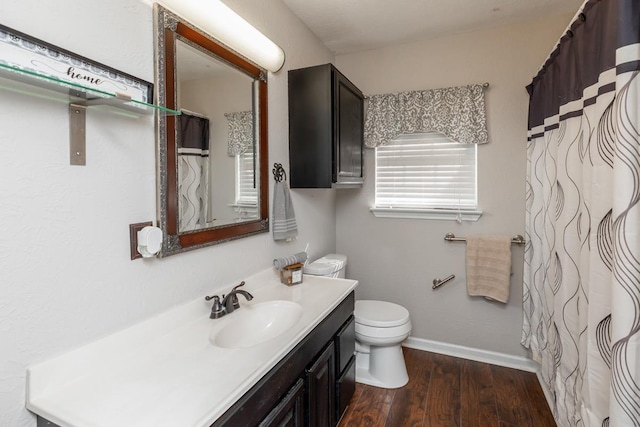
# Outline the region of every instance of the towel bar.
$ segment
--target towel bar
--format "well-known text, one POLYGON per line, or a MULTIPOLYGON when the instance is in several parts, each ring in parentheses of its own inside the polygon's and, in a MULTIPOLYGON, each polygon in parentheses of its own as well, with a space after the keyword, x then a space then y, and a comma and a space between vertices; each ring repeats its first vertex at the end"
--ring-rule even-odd
POLYGON ((436 289, 441 286, 453 279, 456 277, 454 276, 456 275, 452 274, 451 275, 443 279, 437 279, 437 278, 433 280, 433 284, 432 289, 436 289))
MULTIPOLYGON (((449 241, 466 241, 466 238, 462 237, 457 237, 452 233, 447 233, 444 238, 444 240, 449 241)), ((526 242, 523 236, 521 235, 514 235, 511 241, 514 244, 524 245, 526 242)))

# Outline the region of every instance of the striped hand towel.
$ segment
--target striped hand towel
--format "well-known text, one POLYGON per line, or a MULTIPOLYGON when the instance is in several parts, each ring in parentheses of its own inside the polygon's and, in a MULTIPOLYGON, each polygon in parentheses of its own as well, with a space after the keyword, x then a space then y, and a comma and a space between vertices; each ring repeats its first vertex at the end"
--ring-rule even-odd
POLYGON ((509 294, 511 263, 511 236, 467 236, 466 256, 467 286, 468 294, 472 296, 483 296, 504 303, 508 302, 509 294))
POLYGON ((306 252, 299 252, 292 255, 286 257, 278 258, 273 260, 274 267, 279 270, 280 270, 286 266, 298 263, 303 263, 307 260, 308 256, 306 252))
POLYGON ((273 208, 273 220, 272 225, 273 237, 275 241, 284 240, 288 241, 297 236, 297 227, 294 210, 290 195, 289 188, 285 180, 274 183, 273 208))

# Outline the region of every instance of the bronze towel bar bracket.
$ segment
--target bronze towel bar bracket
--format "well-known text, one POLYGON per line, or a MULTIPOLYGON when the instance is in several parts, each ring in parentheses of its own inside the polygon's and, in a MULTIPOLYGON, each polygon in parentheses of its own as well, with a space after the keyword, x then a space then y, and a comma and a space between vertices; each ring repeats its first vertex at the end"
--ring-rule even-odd
MULTIPOLYGON (((466 241, 466 238, 462 237, 456 237, 454 233, 447 233, 444 238, 444 240, 449 241, 466 241)), ((526 242, 523 236, 521 235, 514 235, 511 241, 514 244, 524 245, 526 242)))

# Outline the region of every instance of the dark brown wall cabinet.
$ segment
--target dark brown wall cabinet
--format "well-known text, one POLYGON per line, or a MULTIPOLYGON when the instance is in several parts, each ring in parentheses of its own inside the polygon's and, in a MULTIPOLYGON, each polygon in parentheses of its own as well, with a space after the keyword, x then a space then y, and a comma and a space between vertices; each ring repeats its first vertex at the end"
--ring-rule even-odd
POLYGON ((362 92, 331 64, 317 66, 289 71, 289 133, 290 187, 295 188, 310 188, 353 187, 361 186, 363 181, 364 112, 362 92))
POLYGON ((259 426, 264 427, 284 426, 297 427, 335 427, 344 413, 355 390, 355 334, 353 313, 354 307, 354 294, 352 293, 264 377, 213 424, 213 427, 259 426))

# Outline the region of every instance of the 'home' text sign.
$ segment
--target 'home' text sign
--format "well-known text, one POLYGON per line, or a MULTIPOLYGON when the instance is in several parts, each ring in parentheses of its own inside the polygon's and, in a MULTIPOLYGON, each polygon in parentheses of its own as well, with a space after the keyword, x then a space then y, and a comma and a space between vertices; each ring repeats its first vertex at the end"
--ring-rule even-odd
POLYGON ((122 94, 134 100, 147 103, 152 103, 152 84, 132 76, 44 42, 4 26, 0 25, 0 65, 22 70, 34 76, 46 76, 62 81, 88 88, 106 95, 122 94))

